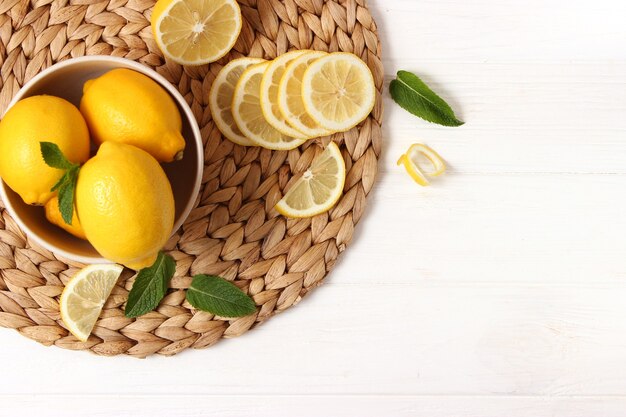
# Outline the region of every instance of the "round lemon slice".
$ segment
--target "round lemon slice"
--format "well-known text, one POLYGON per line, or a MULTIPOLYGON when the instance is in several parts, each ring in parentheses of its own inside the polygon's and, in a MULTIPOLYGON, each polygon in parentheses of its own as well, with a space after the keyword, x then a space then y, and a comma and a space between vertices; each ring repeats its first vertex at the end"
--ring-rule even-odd
POLYGON ((261 84, 261 91, 260 95, 262 112, 265 118, 272 126, 284 134, 299 139, 308 139, 307 136, 291 126, 284 117, 280 110, 278 101, 279 99, 279 84, 287 67, 293 60, 310 51, 302 50, 297 50, 283 54, 270 63, 263 76, 261 84))
POLYGON ((311 138, 328 135, 334 132, 321 126, 310 117, 305 108, 302 93, 302 79, 309 65, 316 60, 327 55, 327 52, 317 51, 310 51, 294 59, 287 67, 279 84, 279 109, 289 124, 305 135, 311 138))
POLYGON ((436 177, 442 175, 446 170, 446 166, 443 160, 434 150, 427 146, 419 143, 417 143, 410 146, 406 153, 399 158, 397 165, 403 165, 414 181, 423 186, 428 186, 430 183, 427 177, 436 177), (425 157, 432 165, 432 170, 427 171, 422 168, 419 161, 425 157))
POLYGON ((227 54, 235 44, 242 28, 241 10, 236 0, 159 0, 154 7, 151 19, 151 24, 154 37, 160 49, 166 57, 182 65, 200 65, 214 62, 227 54))
POLYGON ((209 95, 209 107, 213 118, 218 128, 226 138, 237 144, 244 146, 255 146, 254 142, 244 136, 237 126, 232 115, 231 106, 236 85, 244 71, 251 66, 265 61, 262 59, 245 57, 233 60, 221 69, 213 83, 209 95))
POLYGON ((304 74, 302 81, 302 96, 307 113, 318 124, 336 132, 342 132, 352 129, 367 117, 374 107, 376 96, 376 90, 372 73, 366 64, 354 54, 338 52, 323 57, 311 63, 304 74))
POLYGON ((295 218, 311 217, 329 210, 335 205, 342 195, 345 182, 346 172, 345 163, 338 146, 332 141, 325 150, 313 160, 309 169, 293 185, 275 207, 278 212, 285 216, 295 218))
POLYGON ((287 150, 295 148, 302 144, 307 139, 298 139, 285 135, 270 125, 264 117, 261 109, 260 96, 261 83, 263 75, 270 63, 265 62, 263 63, 254 65, 247 69, 241 76, 236 86, 233 98, 232 109, 232 114, 236 124, 240 131, 249 139, 257 145, 268 149, 277 150, 287 150))
POLYGON ((122 266, 114 264, 104 264, 102 265, 90 265, 79 271, 67 284, 60 298, 60 311, 62 320, 68 329, 75 337, 84 342, 88 339, 104 305, 123 270, 122 266))

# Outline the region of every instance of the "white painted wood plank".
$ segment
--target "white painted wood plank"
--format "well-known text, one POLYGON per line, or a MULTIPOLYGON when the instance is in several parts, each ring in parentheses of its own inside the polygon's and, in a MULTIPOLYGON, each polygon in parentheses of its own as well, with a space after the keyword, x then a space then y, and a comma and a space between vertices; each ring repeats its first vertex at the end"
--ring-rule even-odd
POLYGON ((223 417, 293 417, 381 417, 447 417, 454 416, 477 417, 532 417, 549 415, 555 417, 618 416, 626 409, 626 397, 537 397, 507 396, 482 397, 444 396, 425 397, 407 396, 270 396, 228 396, 214 395, 192 396, 172 396, 165 399, 160 396, 52 396, 30 395, 26 396, 0 396, 3 406, 0 410, 0 416, 13 417, 17 415, 45 415, 53 417, 83 417, 87 415, 95 417, 135 417, 139 415, 152 415, 198 417, 216 416, 223 417))
POLYGON ((370 2, 372 12, 379 22, 384 48, 384 62, 388 82, 398 69, 414 71, 450 103, 467 125, 460 128, 444 128, 428 124, 402 111, 388 98, 385 102, 387 112, 385 136, 388 140, 383 170, 388 169, 409 144, 416 141, 428 141, 454 163, 452 169, 463 172, 625 172, 626 146, 623 140, 626 134, 626 50, 623 46, 626 32, 621 16, 625 15, 626 3, 608 0, 596 1, 592 7, 581 1, 554 0, 457 2, 398 0, 391 2, 376 0, 370 2))
POLYGON ((370 8, 379 25, 386 56, 396 59, 403 59, 408 56, 427 61, 465 62, 470 61, 486 62, 505 60, 527 61, 540 60, 604 60, 625 59, 626 53, 623 42, 626 37, 626 28, 622 20, 626 13, 626 3, 618 0, 597 0, 592 3, 582 0, 523 0, 471 0, 369 0, 370 8))
POLYGON ((12 359, 3 363, 0 392, 4 394, 84 394, 237 395, 251 394, 332 395, 344 394, 375 395, 622 395, 626 390, 624 363, 626 356, 626 284, 573 286, 471 284, 418 282, 414 284, 391 284, 363 285, 331 284, 319 289, 297 307, 238 340, 225 341, 204 352, 187 352, 172 358, 155 357, 142 361, 130 358, 105 358, 38 346, 15 333, 3 333, 3 355, 12 359))
POLYGON ((414 142, 428 143, 447 159, 453 172, 466 173, 537 172, 562 173, 626 173, 626 75, 626 63, 602 63, 569 67, 569 63, 553 64, 460 64, 424 63, 411 59, 398 59, 397 62, 387 62, 387 86, 395 69, 407 69, 420 75, 430 86, 447 100, 466 124, 457 128, 440 127, 421 120, 398 107, 385 92, 385 108, 383 172, 393 168, 398 157, 414 142))
POLYGON ((487 175, 449 174, 425 188, 417 186, 399 166, 383 175, 374 192, 364 221, 357 232, 355 241, 340 262, 340 267, 331 278, 332 282, 351 283, 411 283, 417 280, 429 282, 518 282, 544 284, 551 283, 595 284, 599 282, 623 283, 626 276, 626 263, 623 240, 626 235, 626 218, 620 196, 626 184, 626 177, 619 175, 487 175))

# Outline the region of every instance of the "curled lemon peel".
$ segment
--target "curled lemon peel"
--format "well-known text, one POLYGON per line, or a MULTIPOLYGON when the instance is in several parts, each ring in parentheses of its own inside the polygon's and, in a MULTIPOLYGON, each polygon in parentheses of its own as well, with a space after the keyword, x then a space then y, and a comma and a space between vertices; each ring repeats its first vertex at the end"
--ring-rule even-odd
POLYGON ((417 183, 422 186, 428 186, 430 183, 429 178, 437 177, 445 173, 446 169, 445 163, 439 154, 431 148, 426 145, 419 143, 415 143, 409 147, 406 153, 399 158, 397 165, 404 165, 407 172, 413 179, 417 183), (417 158, 421 154, 430 161, 434 169, 433 171, 426 172, 418 165, 417 158))

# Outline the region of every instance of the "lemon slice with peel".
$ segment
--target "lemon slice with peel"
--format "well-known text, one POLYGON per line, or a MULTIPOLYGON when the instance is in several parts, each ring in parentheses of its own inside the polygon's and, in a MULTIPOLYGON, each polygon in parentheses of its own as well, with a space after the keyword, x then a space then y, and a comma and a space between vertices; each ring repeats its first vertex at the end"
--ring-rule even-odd
POLYGON ((87 340, 99 316, 104 305, 123 270, 122 266, 114 264, 89 265, 79 271, 67 284, 60 298, 60 311, 62 320, 70 332, 77 338, 83 342, 87 340))
POLYGON ((302 95, 306 111, 316 123, 330 130, 341 132, 352 129, 367 117, 374 107, 376 99, 376 90, 372 73, 364 61, 355 55, 350 53, 337 52, 330 54, 312 62, 307 68, 302 80, 302 95))
POLYGON ((294 59, 287 67, 279 85, 279 109, 289 124, 305 135, 311 138, 328 135, 334 132, 320 125, 307 114, 302 95, 302 80, 306 70, 311 63, 320 58, 329 55, 325 52, 319 51, 310 51, 294 59))
POLYGON ((430 183, 427 177, 436 177, 442 175, 446 170, 446 165, 442 158, 432 149, 424 144, 417 143, 412 145, 411 145, 407 152, 400 157, 397 163, 399 165, 403 165, 414 181, 423 186, 428 186, 430 183), (419 161, 423 156, 433 165, 433 170, 427 171, 420 167, 419 161))
POLYGON ((154 37, 160 49, 166 57, 182 65, 201 65, 216 61, 227 54, 235 44, 242 28, 241 10, 236 0, 159 0, 154 7, 151 19, 151 24, 154 37))
POLYGON ((260 99, 260 92, 262 77, 270 63, 264 62, 264 63, 253 65, 245 71, 240 78, 235 89, 232 106, 232 114, 236 124, 240 131, 249 139, 257 145, 268 149, 277 150, 287 150, 295 148, 302 144, 307 139, 297 139, 286 135, 280 132, 267 122, 262 113, 260 99))
POLYGON ((313 160, 311 166, 293 185, 275 207, 278 212, 287 217, 298 218, 311 217, 329 210, 335 205, 342 195, 345 182, 346 172, 345 163, 338 146, 332 141, 325 150, 313 160))
POLYGON ((213 118, 218 128, 226 138, 237 144, 245 146, 255 146, 254 142, 244 136, 237 126, 232 115, 231 106, 236 85, 244 71, 251 66, 265 61, 262 59, 245 57, 233 60, 221 69, 213 83, 209 95, 209 107, 213 118))
POLYGON ((296 50, 283 54, 270 63, 263 76, 260 95, 261 101, 261 106, 265 119, 275 128, 284 134, 300 139, 307 139, 307 136, 291 126, 287 121, 281 112, 279 106, 279 84, 288 65, 296 58, 310 51, 302 50, 296 50))

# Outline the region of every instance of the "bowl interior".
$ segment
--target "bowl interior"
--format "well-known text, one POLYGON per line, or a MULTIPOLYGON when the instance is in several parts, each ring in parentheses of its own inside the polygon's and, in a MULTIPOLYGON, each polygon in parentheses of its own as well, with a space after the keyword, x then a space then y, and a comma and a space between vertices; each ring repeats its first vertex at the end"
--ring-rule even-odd
MULTIPOLYGON (((91 57, 87 60, 78 59, 46 74, 25 87, 18 98, 23 99, 31 96, 45 94, 57 96, 66 99, 78 107, 82 96, 83 85, 86 81, 97 77, 112 69, 124 67, 139 71, 154 78, 153 73, 145 67, 131 61, 127 62, 106 57, 91 57)), ((199 182, 201 143, 197 126, 194 121, 190 121, 191 114, 186 104, 181 103, 182 98, 172 94, 172 86, 154 79, 168 91, 176 103, 180 112, 183 124, 182 133, 187 143, 183 159, 172 163, 162 164, 171 184, 174 193, 176 210, 174 232, 180 227, 191 209, 197 195, 199 182)), ((82 262, 100 262, 105 261, 88 242, 77 238, 50 223, 46 220, 43 208, 28 205, 3 182, 7 201, 4 203, 12 210, 17 219, 31 236, 45 247, 63 256, 82 262)), ((97 150, 92 143, 92 156, 97 150)))

